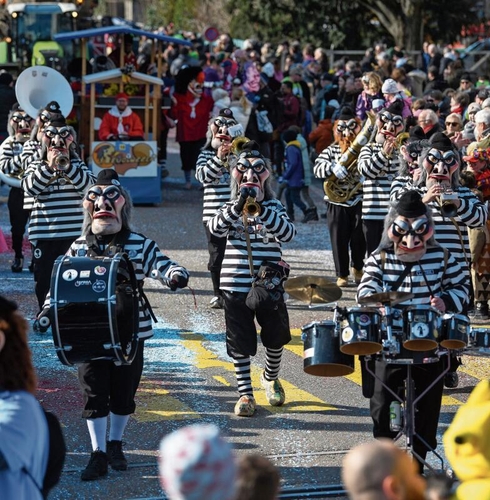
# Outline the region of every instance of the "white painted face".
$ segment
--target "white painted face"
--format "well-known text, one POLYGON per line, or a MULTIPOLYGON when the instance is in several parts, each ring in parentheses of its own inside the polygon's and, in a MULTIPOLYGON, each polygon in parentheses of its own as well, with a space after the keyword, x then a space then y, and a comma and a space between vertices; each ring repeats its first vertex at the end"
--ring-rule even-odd
POLYGON ((263 200, 265 195, 265 182, 270 175, 270 174, 265 161, 259 151, 247 151, 245 154, 241 153, 235 167, 232 171, 232 175, 236 180, 239 186, 239 189, 243 187, 254 188, 257 194, 256 199, 259 202, 263 200))
POLYGON ((426 185, 428 189, 435 184, 440 184, 447 187, 451 186, 453 173, 459 168, 459 161, 454 151, 451 150, 443 151, 432 147, 423 161, 423 167, 427 173, 427 178, 426 185))
POLYGON ((414 218, 409 218, 399 215, 395 220, 388 230, 388 236, 395 244, 395 252, 398 258, 404 262, 416 262, 425 254, 427 242, 434 233, 434 228, 429 222, 426 216, 414 218))
POLYGON ((105 186, 95 185, 89 189, 83 202, 83 206, 90 213, 92 220, 91 228, 94 235, 106 235, 115 234, 121 231, 122 227, 122 210, 126 201, 119 187, 114 185, 105 186))

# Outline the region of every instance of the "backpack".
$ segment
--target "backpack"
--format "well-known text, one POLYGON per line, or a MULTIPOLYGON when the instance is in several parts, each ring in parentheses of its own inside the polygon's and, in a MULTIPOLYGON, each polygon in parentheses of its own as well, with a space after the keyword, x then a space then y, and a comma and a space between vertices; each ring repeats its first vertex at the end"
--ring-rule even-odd
POLYGON ((257 126, 259 132, 268 134, 272 134, 272 133, 274 129, 268 117, 268 111, 264 109, 260 111, 256 111, 257 126))
POLYGON ((66 446, 60 422, 54 413, 43 409, 47 421, 49 436, 49 456, 42 489, 42 493, 45 499, 46 498, 50 490, 59 482, 63 468, 66 454, 66 446))

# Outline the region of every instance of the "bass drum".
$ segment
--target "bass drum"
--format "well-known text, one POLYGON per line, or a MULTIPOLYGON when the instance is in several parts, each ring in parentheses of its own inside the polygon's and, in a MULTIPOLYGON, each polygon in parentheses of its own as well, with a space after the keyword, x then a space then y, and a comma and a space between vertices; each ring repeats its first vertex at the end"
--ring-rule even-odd
POLYGON ((311 375, 329 377, 335 377, 348 375, 354 372, 354 357, 343 353, 340 350, 339 337, 336 331, 336 324, 331 321, 325 321, 321 322, 313 322, 302 327, 302 339, 304 343, 304 371, 311 375))
POLYGON ((119 253, 112 257, 74 257, 62 256, 55 260, 51 281, 51 318, 53 339, 58 357, 63 364, 70 366, 94 360, 112 360, 118 365, 129 365, 135 357, 138 345, 139 315, 139 300, 138 288, 132 264, 126 254, 119 253))

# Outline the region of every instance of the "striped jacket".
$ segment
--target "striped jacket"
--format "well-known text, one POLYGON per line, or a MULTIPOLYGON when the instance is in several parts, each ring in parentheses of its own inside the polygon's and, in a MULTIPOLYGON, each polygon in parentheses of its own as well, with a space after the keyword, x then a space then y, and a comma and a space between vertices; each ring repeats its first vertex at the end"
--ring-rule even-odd
MULTIPOLYGON (((219 237, 227 237, 227 243, 221 271, 220 280, 222 290, 240 292, 248 292, 251 287, 252 278, 250 272, 243 217, 235 211, 235 201, 230 201, 225 204, 214 217, 209 220, 208 227, 211 233, 219 237)), ((253 260, 254 274, 258 272, 261 264, 265 261, 278 263, 282 258, 282 243, 291 241, 296 236, 296 229, 287 214, 285 209, 279 200, 274 199, 261 202, 262 213, 257 217, 248 218, 248 231, 250 238, 253 260)))
MULTIPOLYGON (((131 232, 127 240, 124 244, 123 249, 128 255, 133 265, 137 281, 141 287, 146 277, 150 277, 153 270, 158 271, 159 277, 170 280, 173 276, 176 273, 188 278, 189 274, 185 268, 179 265, 161 252, 156 243, 152 240, 140 234, 131 232)), ((143 340, 153 336, 151 316, 149 311, 140 299, 139 312, 139 339, 143 340)), ((67 255, 74 257, 86 257, 89 248, 86 238, 82 236, 72 243, 67 255)), ((46 300, 45 307, 49 304, 50 297, 49 294, 46 300)), ((99 245, 101 251, 105 250, 105 245, 99 245)))
POLYGON ((206 224, 215 215, 218 210, 225 202, 229 201, 231 192, 230 185, 230 174, 222 162, 216 155, 216 151, 211 149, 206 149, 201 151, 197 160, 195 177, 204 186, 203 201, 203 223, 206 224))
MULTIPOLYGON (((482 203, 477 197, 469 188, 460 186, 456 191, 461 202, 457 215, 454 219, 454 223, 447 217, 442 216, 440 207, 437 201, 429 202, 427 205, 431 210, 434 223, 435 233, 435 238, 440 245, 449 250, 461 267, 462 270, 468 280, 470 279, 469 272, 469 268, 471 260, 471 256, 469 244, 468 227, 474 228, 484 226, 488 217, 488 213, 486 204, 482 203)), ((415 187, 411 184, 407 183, 398 190, 392 192, 392 200, 394 201, 400 198, 403 193, 409 190, 415 190, 419 192, 422 197, 428 192, 426 187, 415 187)))
MULTIPOLYGON (((24 168, 22 160, 22 154, 25 143, 18 142, 12 137, 7 137, 0 146, 0 170, 7 175, 21 178, 20 177, 24 174, 24 168)), ((27 210, 31 210, 34 202, 33 197, 31 197, 24 195, 23 209, 27 210)))
MULTIPOLYGON (((459 264, 449 251, 446 266, 442 265, 445 260, 443 246, 436 245, 428 247, 424 256, 415 264, 405 277, 396 291, 412 293, 414 297, 408 301, 401 303, 397 307, 412 305, 430 305, 430 295, 439 296, 445 301, 447 311, 457 313, 461 312, 463 307, 469 300, 469 283, 462 272, 459 264)), ((357 291, 357 299, 374 294, 391 290, 393 286, 405 268, 405 264, 396 257, 393 246, 384 250, 385 254, 384 264, 379 248, 365 261, 363 277, 357 291)))
POLYGON ((362 147, 358 159, 357 165, 359 173, 364 177, 363 189, 364 191, 362 213, 365 220, 383 220, 389 211, 390 191, 392 182, 398 174, 399 166, 399 159, 395 153, 391 159, 387 157, 382 150, 382 145, 377 143, 371 143, 362 147))
POLYGON ((83 161, 76 159, 72 159, 69 167, 59 179, 49 168, 44 161, 38 160, 30 163, 21 182, 25 194, 34 197, 35 201, 31 214, 28 231, 30 241, 34 243, 39 240, 75 238, 80 235, 83 221, 83 215, 82 200, 86 189, 95 182, 95 177, 88 169, 83 161))
MULTIPOLYGON (((342 155, 340 148, 340 145, 335 143, 324 149, 315 161, 313 169, 315 177, 326 179, 332 175, 332 168, 339 160, 342 155)), ((340 203, 332 201, 326 195, 324 200, 337 205, 346 206, 353 206, 362 201, 362 183, 361 185, 354 195, 344 203, 340 203)), ((342 180, 337 180, 338 185, 342 186, 342 180)), ((359 175, 361 181, 363 180, 359 175)), ((348 178, 351 178, 350 174, 348 178)))

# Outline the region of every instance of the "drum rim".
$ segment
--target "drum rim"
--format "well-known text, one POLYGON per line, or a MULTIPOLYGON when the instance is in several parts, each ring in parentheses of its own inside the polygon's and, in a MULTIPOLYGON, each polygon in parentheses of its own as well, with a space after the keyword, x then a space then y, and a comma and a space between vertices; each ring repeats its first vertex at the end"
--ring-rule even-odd
POLYGON ((310 328, 314 325, 323 324, 328 324, 329 326, 331 325, 335 327, 336 325, 336 323, 332 320, 325 320, 321 321, 314 321, 304 325, 300 328, 303 330, 304 329, 310 328))

